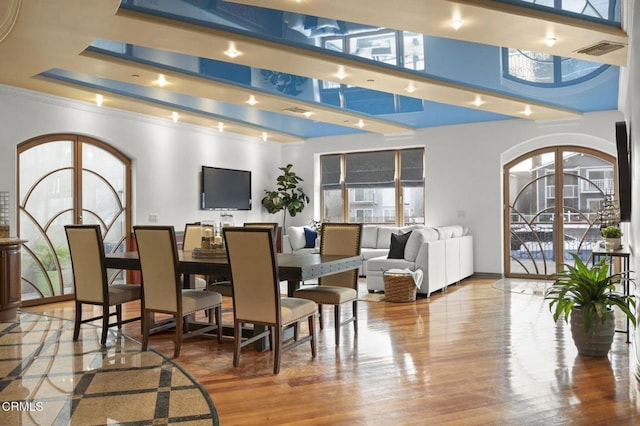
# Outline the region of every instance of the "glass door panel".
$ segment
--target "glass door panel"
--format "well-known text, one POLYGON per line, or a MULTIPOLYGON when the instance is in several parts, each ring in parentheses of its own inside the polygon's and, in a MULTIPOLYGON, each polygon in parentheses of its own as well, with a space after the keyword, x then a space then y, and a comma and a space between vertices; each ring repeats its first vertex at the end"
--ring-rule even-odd
POLYGON ((601 158, 581 152, 565 151, 563 155, 563 207, 563 255, 564 263, 573 263, 572 254, 576 254, 585 262, 589 259, 593 250, 601 241, 599 217, 598 213, 605 196, 614 192, 613 164, 601 158))
POLYGON ((515 274, 546 275, 555 272, 555 257, 554 252, 555 228, 555 159, 553 153, 542 153, 526 159, 512 166, 508 171, 509 181, 509 204, 510 266, 509 271, 515 274))

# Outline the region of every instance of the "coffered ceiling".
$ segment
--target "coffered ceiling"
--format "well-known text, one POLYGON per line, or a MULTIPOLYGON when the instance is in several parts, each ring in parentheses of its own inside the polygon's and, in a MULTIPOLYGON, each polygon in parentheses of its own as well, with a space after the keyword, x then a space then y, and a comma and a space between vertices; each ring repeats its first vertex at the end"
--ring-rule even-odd
POLYGON ((273 141, 288 142, 319 136, 369 132, 401 135, 429 125, 513 118, 540 120, 572 118, 599 106, 589 105, 587 93, 580 102, 536 96, 536 91, 512 91, 481 84, 471 79, 449 78, 445 75, 402 68, 360 57, 325 50, 297 39, 277 38, 246 17, 278 16, 289 13, 357 23, 378 28, 402 30, 463 42, 467 45, 510 47, 617 66, 625 66, 627 37, 621 28, 568 14, 558 14, 520 4, 496 1, 398 0, 392 2, 377 0, 321 1, 317 0, 283 0, 183 1, 155 0, 131 1, 122 6, 120 0, 86 0, 75 2, 64 0, 6 0, 0 4, 0 83, 92 103, 100 94, 102 107, 141 113, 273 141), (409 112, 373 113, 320 101, 318 81, 334 82, 387 96, 397 102, 407 99, 417 105, 409 112), (248 70, 254 80, 261 70, 271 70, 312 79, 312 96, 295 96, 256 85, 200 72, 206 59, 216 68, 226 64, 248 70), (606 53, 586 54, 578 51, 604 43, 612 49, 606 53), (109 43, 128 45, 127 51, 117 52, 99 47, 109 43), (239 9, 240 14, 216 13, 222 6, 239 9), (145 50, 145 57, 128 54, 132 49, 145 50), (450 24, 455 18, 462 24, 456 31, 450 24), (555 41, 551 47, 546 42, 551 36, 555 41), (230 49, 235 49, 236 57, 229 57, 230 49), (273 10, 254 8, 267 6, 273 10), (158 81, 161 73, 165 82, 158 81))

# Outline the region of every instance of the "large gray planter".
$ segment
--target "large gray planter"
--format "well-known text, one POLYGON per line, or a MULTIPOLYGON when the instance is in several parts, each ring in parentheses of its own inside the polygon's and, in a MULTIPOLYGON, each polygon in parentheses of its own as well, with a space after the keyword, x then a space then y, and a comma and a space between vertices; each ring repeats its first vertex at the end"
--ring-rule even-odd
POLYGON ((607 356, 612 344, 615 331, 615 315, 613 309, 608 309, 606 319, 604 324, 597 318, 594 319, 588 332, 584 331, 584 319, 582 310, 578 308, 573 308, 571 312, 571 316, 570 320, 572 336, 579 354, 592 357, 603 357, 607 356))

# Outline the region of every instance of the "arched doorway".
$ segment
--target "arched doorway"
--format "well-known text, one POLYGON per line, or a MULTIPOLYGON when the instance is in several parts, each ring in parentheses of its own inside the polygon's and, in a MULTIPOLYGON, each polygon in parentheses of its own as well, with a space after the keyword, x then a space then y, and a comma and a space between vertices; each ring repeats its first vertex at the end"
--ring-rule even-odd
POLYGON ((617 195, 617 181, 615 171, 615 157, 593 149, 571 146, 559 146, 536 150, 523 155, 506 164, 503 169, 504 189, 504 258, 505 276, 510 277, 533 278, 545 278, 561 269, 561 264, 570 262, 572 253, 578 254, 585 262, 601 239, 599 231, 598 212, 605 195, 617 195))
MULTIPOLYGON (((63 225, 78 223, 97 224, 101 225, 105 247, 108 252, 124 251, 127 246, 131 228, 130 209, 131 162, 126 156, 103 142, 86 136, 69 134, 52 134, 31 139, 18 145, 18 227, 20 237, 28 241, 22 251, 22 295, 23 305, 31 305, 69 299, 73 297, 73 284, 69 253, 63 225)), ((120 279, 121 273, 114 271, 110 279, 114 281, 120 279)))

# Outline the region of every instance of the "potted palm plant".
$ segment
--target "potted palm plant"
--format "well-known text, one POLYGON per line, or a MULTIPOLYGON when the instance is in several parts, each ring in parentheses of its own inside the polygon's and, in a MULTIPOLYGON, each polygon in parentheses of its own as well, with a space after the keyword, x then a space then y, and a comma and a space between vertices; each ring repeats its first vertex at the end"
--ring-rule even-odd
POLYGON ((613 249, 617 249, 621 248, 621 241, 622 233, 620 227, 613 225, 611 225, 606 227, 601 230, 601 234, 604 238, 605 242, 605 247, 610 250, 613 249))
POLYGON ((608 256, 603 257, 590 268, 574 253, 575 266, 564 264, 565 270, 554 274, 555 282, 546 292, 545 299, 551 300, 549 307, 555 322, 562 316, 567 322, 570 316, 572 337, 580 355, 599 357, 606 356, 610 349, 615 331, 615 320, 613 307, 618 307, 622 313, 628 317, 634 328, 636 324, 635 307, 635 296, 616 292, 615 285, 624 279, 629 279, 629 271, 622 271, 618 273, 609 274, 608 256))

